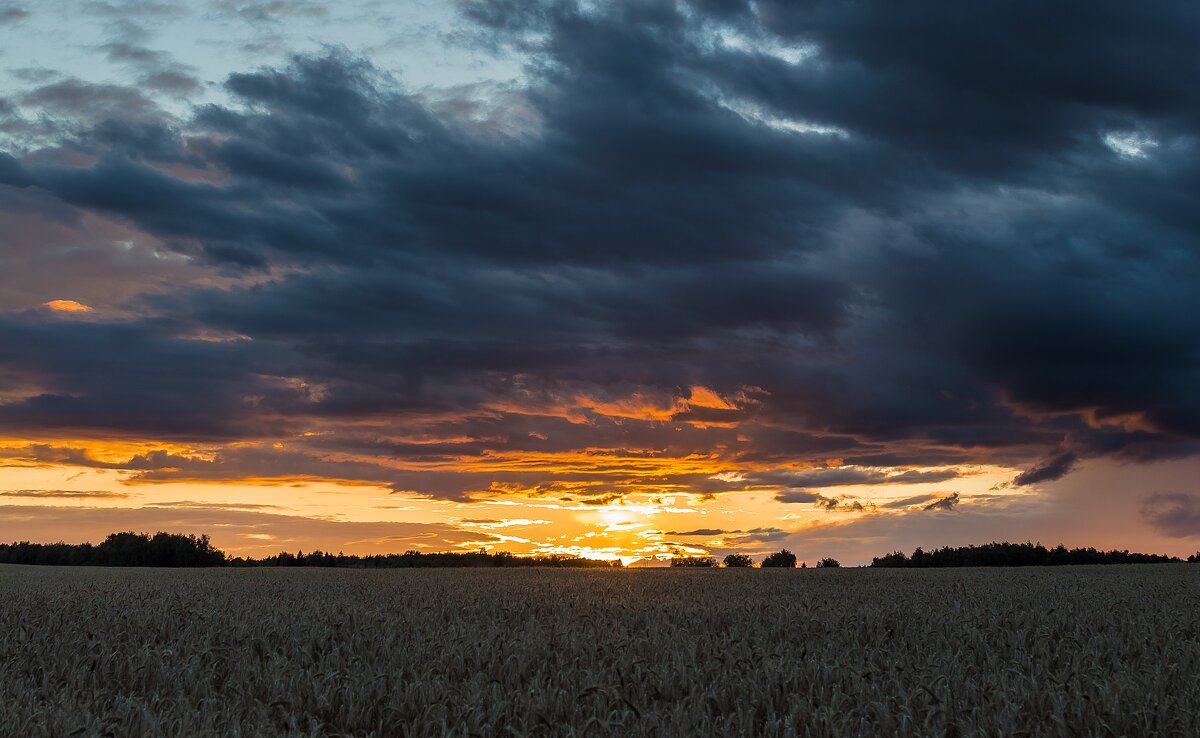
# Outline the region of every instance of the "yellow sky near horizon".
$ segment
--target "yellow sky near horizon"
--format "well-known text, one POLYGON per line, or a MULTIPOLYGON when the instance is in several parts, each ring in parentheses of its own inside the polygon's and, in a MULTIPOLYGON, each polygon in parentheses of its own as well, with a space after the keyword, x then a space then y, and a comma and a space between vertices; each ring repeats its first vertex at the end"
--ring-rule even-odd
MULTIPOLYGON (((841 507, 778 502, 770 491, 729 492, 716 495, 635 493, 608 501, 543 497, 501 493, 467 502, 389 492, 385 487, 317 481, 271 484, 178 482, 130 484, 131 472, 56 464, 0 467, 0 540, 94 542, 117 530, 204 533, 230 555, 261 556, 284 550, 322 550, 361 554, 422 550, 504 550, 520 554, 561 553, 626 561, 664 559, 675 553, 723 555, 734 550, 759 555, 786 547, 808 560, 830 555, 858 564, 891 550, 985 542, 999 538, 1160 551, 1181 555, 1190 551, 1194 542, 1165 540, 1127 514, 1089 520, 1087 501, 1075 493, 1006 486, 1014 471, 1000 467, 977 467, 949 483, 849 485, 819 490, 830 498, 847 500, 841 507), (958 492, 958 505, 949 510, 924 510, 928 503, 958 492), (1063 534, 1046 538, 1055 525, 1063 534), (1063 505, 1079 505, 1071 515, 1063 505)), ((1112 479, 1111 462, 1098 462, 1076 472, 1073 480, 1112 479)), ((1166 478, 1179 475, 1180 468, 1165 468, 1166 478)), ((1079 489, 1080 482, 1056 485, 1079 489)))

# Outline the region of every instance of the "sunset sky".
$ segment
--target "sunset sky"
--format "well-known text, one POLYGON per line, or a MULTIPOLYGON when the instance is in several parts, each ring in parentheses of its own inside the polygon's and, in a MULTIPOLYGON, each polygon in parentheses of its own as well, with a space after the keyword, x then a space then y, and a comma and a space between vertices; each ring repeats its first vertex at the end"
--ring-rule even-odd
POLYGON ((759 555, 786 547, 808 562, 829 555, 855 565, 892 550, 1010 540, 1188 554, 1200 548, 1200 10, 1193 2, 1004 3, 633 0, 622 2, 204 0, 0 1, 0 541, 96 541, 117 530, 205 533, 233 555, 317 549, 350 553, 481 549, 649 560, 676 552, 759 555))

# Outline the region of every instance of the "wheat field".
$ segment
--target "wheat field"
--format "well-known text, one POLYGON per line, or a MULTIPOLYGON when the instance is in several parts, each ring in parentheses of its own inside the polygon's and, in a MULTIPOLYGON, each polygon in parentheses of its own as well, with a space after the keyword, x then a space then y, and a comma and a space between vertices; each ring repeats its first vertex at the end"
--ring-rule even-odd
POLYGON ((9 736, 903 736, 1200 736, 1200 566, 1159 565, 995 570, 386 570, 150 570, 0 566, 0 735, 9 736))

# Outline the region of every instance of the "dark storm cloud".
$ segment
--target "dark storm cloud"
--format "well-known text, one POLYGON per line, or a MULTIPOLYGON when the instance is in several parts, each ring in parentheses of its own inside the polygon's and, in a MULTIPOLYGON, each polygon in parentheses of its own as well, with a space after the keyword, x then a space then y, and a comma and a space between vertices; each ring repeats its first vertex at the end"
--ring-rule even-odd
MULTIPOLYGON (((126 224, 233 282, 143 295, 127 320, 82 323, 36 313, 5 316, 0 327, 1 362, 22 392, 0 406, 5 429, 66 429, 226 440, 280 436, 296 446, 289 465, 458 499, 502 479, 501 473, 397 475, 387 459, 482 458, 489 454, 635 448, 753 465, 737 483, 689 471, 668 477, 702 493, 769 488, 784 502, 840 501, 812 491, 842 485, 944 482, 962 462, 1024 467, 1015 484, 1054 481, 1079 459, 1106 454, 1141 460, 1192 453, 1200 436, 1200 327, 1197 114, 1193 39, 1200 13, 1183 1, 1145 8, 1103 1, 1083 8, 985 3, 966 11, 936 3, 764 3, 615 3, 584 11, 568 3, 468 4, 474 34, 527 53, 529 86, 519 94, 530 128, 519 136, 462 125, 364 60, 335 49, 227 78, 228 102, 200 107, 189 121, 171 120, 145 91, 60 79, 25 93, 20 102, 72 123, 59 146, 19 160, 0 157, 0 180, 126 224), (387 437, 418 426, 430 435, 419 443, 387 437), (706 405, 692 397, 697 385, 722 398, 706 405), (370 439, 355 424, 368 418, 380 432, 370 439), (355 453, 339 468, 321 454, 355 453), (320 425, 313 442, 294 435, 320 425)), ((284 463, 246 452, 214 456, 191 472, 224 476, 284 463)), ((166 73, 168 62, 135 39, 117 38, 106 49, 117 60, 166 73)), ((224 4, 253 22, 321 8, 307 3, 224 4)), ((623 495, 616 481, 591 489, 592 500, 623 495)), ((566 494, 566 476, 538 488, 566 494)))
POLYGON ((925 471, 911 470, 894 473, 888 473, 883 470, 845 467, 831 469, 815 470, 791 473, 766 473, 757 477, 761 481, 769 481, 781 483, 796 487, 817 488, 836 486, 894 484, 908 484, 938 482, 958 477, 958 473, 953 470, 925 471))
POLYGON ((667 531, 663 535, 685 537, 720 537, 729 543, 759 543, 780 540, 791 534, 787 530, 774 527, 758 527, 750 529, 727 530, 721 529, 698 529, 687 531, 667 531))
POLYGON ((932 501, 939 500, 939 494, 923 494, 899 499, 881 503, 878 506, 885 509, 899 509, 910 508, 916 505, 924 506, 932 501))
POLYGON ((1186 493, 1153 493, 1144 498, 1141 510, 1141 517, 1158 532, 1164 535, 1182 538, 1200 536, 1200 496, 1186 493))
MULTIPOLYGON (((819 507, 827 511, 836 511, 863 512, 874 509, 874 505, 846 496, 828 497, 817 494, 813 502, 819 507)), ((786 498, 779 501, 789 501, 786 498)))
POLYGON ((746 530, 738 530, 730 532, 730 538, 741 542, 764 542, 780 540, 788 536, 789 532, 780 528, 770 527, 759 527, 746 530))
POLYGON ((890 502, 877 504, 882 508, 887 510, 918 509, 924 512, 944 511, 958 509, 959 504, 962 500, 959 492, 937 492, 930 494, 916 494, 916 496, 890 500, 890 502))
POLYGON ((0 152, 0 185, 7 185, 15 187, 26 187, 33 183, 21 165, 15 158, 8 154, 0 152))
POLYGON ((39 377, 40 390, 0 405, 0 428, 17 435, 53 429, 64 431, 94 429, 129 436, 171 437, 197 440, 277 435, 285 431, 286 422, 269 409, 276 403, 309 402, 307 393, 270 372, 286 368, 267 346, 245 342, 216 343, 173 336, 170 326, 143 322, 87 322, 47 317, 34 313, 0 318, 0 363, 39 377))
POLYGON ((29 11, 19 6, 11 5, 0 5, 0 26, 19 23, 30 15, 29 11))
POLYGON ((960 496, 958 492, 954 492, 950 494, 927 504, 922 509, 927 512, 930 511, 945 511, 954 510, 960 502, 960 496))
POLYGON ((1077 456, 1071 453, 1062 453, 1040 462, 1016 476, 1013 481, 1014 486, 1021 486, 1056 480, 1066 475, 1074 467, 1078 460, 1077 456))
POLYGON ((776 501, 787 503, 819 503, 825 499, 818 493, 802 489, 783 490, 775 495, 776 501))
MULTIPOLYGON (((588 505, 601 506, 608 505, 615 502, 620 502, 624 499, 623 495, 612 493, 606 493, 599 497, 581 500, 582 504, 588 505)), ((563 499, 568 500, 571 498, 564 498, 563 499)))
POLYGON ((750 478, 755 484, 775 486, 782 490, 774 496, 777 501, 788 503, 814 503, 826 509, 837 509, 855 505, 857 510, 863 510, 861 503, 851 502, 846 498, 833 498, 825 497, 812 490, 824 488, 861 485, 913 484, 938 482, 956 478, 959 472, 953 470, 909 470, 890 474, 884 470, 846 466, 828 469, 817 469, 801 471, 773 471, 754 474, 750 478))
POLYGON ((162 163, 185 163, 190 160, 202 164, 202 162, 181 148, 178 134, 168 126, 156 121, 140 121, 118 120, 109 118, 100 122, 81 136, 77 143, 81 146, 110 153, 119 153, 125 156, 162 163))
MULTIPOLYGON (((1186 2, 1170 3, 1157 12, 1113 1, 1092 4, 1083 15, 1050 5, 991 3, 976 4, 969 12, 927 0, 898 6, 890 3, 770 2, 757 4, 761 16, 772 31, 818 44, 825 65, 819 74, 794 74, 782 84, 790 109, 817 120, 827 120, 916 153, 935 156, 936 167, 970 177, 1001 175, 1026 180, 1062 163, 1081 148, 1080 137, 1106 126, 1145 124, 1192 125, 1200 96, 1181 71, 1195 67, 1189 41, 1198 20, 1196 9, 1186 2)), ((774 79, 758 85, 766 96, 774 79)), ((749 70, 730 66, 734 74, 749 70)))

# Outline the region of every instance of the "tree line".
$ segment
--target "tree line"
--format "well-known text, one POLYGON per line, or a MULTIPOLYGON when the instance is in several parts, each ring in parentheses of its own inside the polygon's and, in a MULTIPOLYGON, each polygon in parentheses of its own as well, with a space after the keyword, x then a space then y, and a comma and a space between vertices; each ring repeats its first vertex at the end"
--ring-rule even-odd
POLYGON ((316 550, 306 553, 301 551, 294 554, 283 552, 260 559, 240 558, 229 559, 228 565, 236 567, 312 567, 379 568, 512 567, 621 568, 621 561, 596 560, 560 554, 550 554, 530 556, 517 556, 509 552, 491 552, 483 551, 422 553, 412 549, 403 553, 360 555, 333 554, 316 550))
MULTIPOLYGON (((677 568, 683 567, 690 568, 716 568, 720 566, 727 568, 750 568, 755 566, 753 558, 745 553, 731 553, 719 562, 715 556, 689 556, 675 555, 670 562, 670 566, 677 568)), ((797 568, 797 556, 786 549, 781 550, 767 555, 757 566, 764 568, 797 568)), ((840 568, 840 562, 832 558, 823 558, 816 563, 816 568, 840 568)), ((807 568, 807 562, 800 562, 800 568, 807 568)))
MULTIPOLYGON (((1127 550, 1098 550, 1094 548, 1067 548, 1061 544, 1053 548, 1030 542, 1023 543, 993 542, 989 544, 947 547, 926 551, 919 547, 909 557, 898 551, 873 559, 871 566, 881 568, 985 567, 1002 567, 1152 563, 1170 563, 1182 561, 1178 557, 1131 552, 1127 550)), ((1200 552, 1187 558, 1188 562, 1200 562, 1200 552)))
POLYGON ((74 544, 61 543, 43 544, 24 542, 0 545, 0 563, 52 565, 195 567, 221 566, 229 563, 225 553, 213 547, 207 535, 196 536, 159 532, 153 535, 130 532, 109 534, 102 543, 94 545, 90 543, 74 544))
MULTIPOLYGON (((212 545, 207 535, 120 532, 111 534, 98 544, 37 543, 23 542, 0 545, 0 564, 187 567, 321 567, 350 568, 518 567, 621 568, 620 561, 597 560, 559 554, 520 556, 507 552, 478 551, 421 553, 412 549, 403 553, 359 555, 334 554, 320 551, 290 553, 284 552, 261 558, 230 557, 212 545)), ((994 543, 928 550, 917 548, 911 556, 898 551, 872 559, 871 568, 996 567, 1147 563, 1169 563, 1182 561, 1177 557, 1116 550, 1105 551, 1092 548, 1067 549, 1063 544, 1050 549, 1035 543, 994 543)), ((724 568, 748 568, 756 565, 750 554, 731 553, 720 561, 714 556, 674 556, 670 567, 724 568)), ((767 555, 757 565, 763 568, 797 568, 797 556, 785 549, 767 555)), ((839 568, 841 563, 831 557, 816 561, 815 568, 839 568)), ((1187 557, 1186 561, 1200 564, 1200 552, 1187 557)), ((800 562, 800 568, 807 568, 807 562, 800 562)))
POLYGON ((109 534, 101 544, 31 543, 27 541, 0 545, 0 564, 183 567, 322 567, 367 568, 498 567, 548 567, 603 568, 620 567, 622 563, 554 554, 523 557, 507 552, 490 553, 485 551, 423 553, 413 550, 398 554, 357 555, 333 554, 320 551, 290 553, 284 552, 262 558, 230 557, 212 545, 207 535, 197 536, 159 532, 154 534, 124 532, 109 534))

